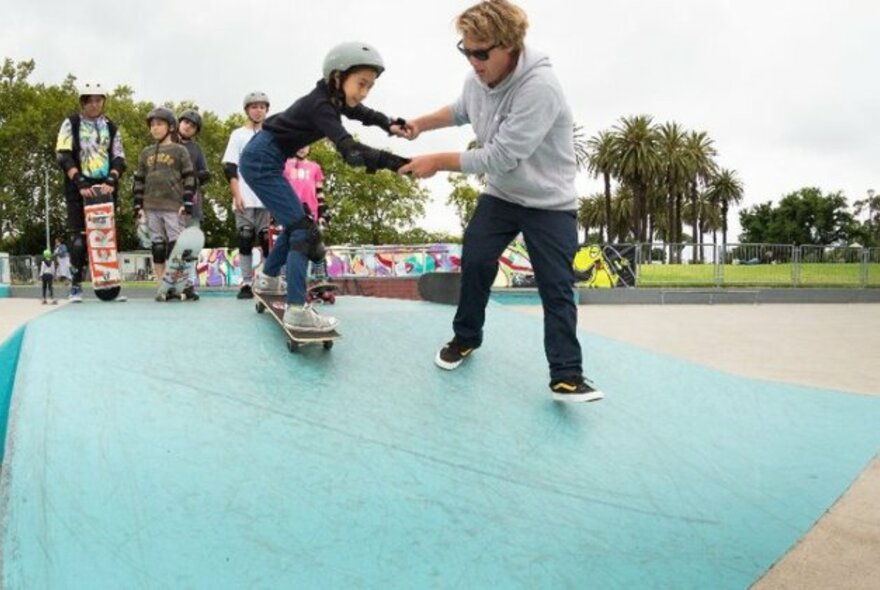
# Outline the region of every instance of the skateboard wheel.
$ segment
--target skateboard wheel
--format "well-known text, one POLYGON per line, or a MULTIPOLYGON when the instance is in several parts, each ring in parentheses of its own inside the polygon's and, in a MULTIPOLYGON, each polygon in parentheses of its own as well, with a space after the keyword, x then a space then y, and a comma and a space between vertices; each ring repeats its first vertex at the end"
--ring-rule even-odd
POLYGON ((323 348, 326 350, 330 350, 333 348, 334 342, 332 341, 324 341, 323 344, 323 348))
POLYGON ((262 314, 265 310, 266 308, 264 304, 258 302, 257 304, 256 302, 255 308, 257 313, 262 314))
POLYGON ((289 352, 294 353, 298 352, 299 344, 289 339, 287 345, 289 352))

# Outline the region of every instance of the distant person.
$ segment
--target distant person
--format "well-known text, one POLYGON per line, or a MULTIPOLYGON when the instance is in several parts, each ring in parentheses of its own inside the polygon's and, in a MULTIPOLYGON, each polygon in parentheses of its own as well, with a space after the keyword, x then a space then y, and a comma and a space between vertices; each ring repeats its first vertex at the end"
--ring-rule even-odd
POLYGON ((70 244, 71 285, 69 299, 74 302, 82 302, 82 290, 83 270, 87 257, 84 210, 85 200, 94 196, 112 194, 114 208, 118 203, 118 183, 126 167, 121 134, 115 124, 103 114, 107 93, 100 84, 87 83, 79 85, 78 90, 81 112, 64 119, 58 135, 56 145, 57 160, 65 174, 64 194, 67 207, 67 216, 70 244))
POLYGON ((304 147, 326 137, 333 143, 343 159, 351 166, 364 166, 369 174, 381 169, 396 171, 409 161, 391 153, 378 150, 357 142, 342 124, 342 116, 359 121, 366 125, 377 126, 392 134, 405 135, 403 123, 366 107, 363 103, 377 79, 385 69, 384 61, 376 49, 366 43, 348 42, 333 47, 323 61, 323 76, 312 91, 298 99, 284 111, 269 118, 264 125, 264 131, 253 138, 242 153, 241 170, 243 176, 270 210, 275 220, 285 228, 266 261, 255 288, 259 293, 286 294, 287 307, 282 321, 291 329, 316 332, 328 332, 334 330, 338 322, 335 318, 320 315, 306 301, 306 276, 308 260, 321 261, 324 255, 320 232, 315 222, 305 215, 302 202, 283 174, 286 161, 304 147), (286 289, 278 275, 286 264, 286 289))
POLYGON ((65 283, 71 280, 70 265, 70 261, 68 249, 65 243, 60 237, 55 237, 55 248, 53 252, 53 257, 56 263, 56 276, 61 282, 65 283))
MULTIPOLYGON (((137 217, 144 216, 150 233, 153 269, 160 282, 164 274, 167 258, 192 211, 196 182, 192 164, 187 149, 176 142, 177 120, 173 112, 163 106, 151 110, 146 120, 155 143, 145 148, 140 155, 134 178, 134 209, 137 217)), ((190 282, 183 290, 188 299, 197 299, 190 282)))
POLYGON ((47 291, 53 305, 57 304, 54 294, 53 285, 53 281, 55 274, 55 263, 52 251, 46 248, 43 253, 40 269, 40 274, 42 285, 42 305, 47 304, 47 291))
MULTIPOLYGON (((203 207, 204 195, 201 188, 211 181, 211 176, 204 153, 196 138, 201 131, 202 123, 202 117, 198 112, 192 109, 187 109, 179 117, 179 134, 181 142, 189 154, 193 166, 196 183, 193 200, 192 214, 188 221, 189 226, 200 227, 203 216, 203 207)), ((194 263, 191 280, 194 290, 198 285, 198 278, 196 265, 194 263)))
MULTIPOLYGON (((318 226, 319 230, 323 233, 329 221, 329 217, 326 206, 323 192, 324 176, 321 166, 315 162, 307 159, 310 152, 310 146, 305 146, 299 150, 285 164, 284 175, 301 201, 306 212, 318 226)), ((326 261, 313 262, 313 276, 318 280, 326 280, 326 261)))
POLYGON ((478 148, 464 152, 438 153, 416 157, 400 171, 424 179, 442 170, 487 175, 487 184, 463 237, 461 287, 458 307, 453 323, 454 337, 438 352, 434 362, 443 369, 454 370, 482 344, 486 308, 498 268, 498 259, 518 234, 522 233, 529 253, 544 311, 544 347, 550 370, 550 388, 555 401, 596 401, 604 396, 583 374, 581 349, 577 336, 577 308, 574 297, 573 259, 578 247, 576 169, 573 134, 573 116, 548 58, 523 43, 529 22, 524 11, 507 0, 487 0, 470 7, 456 18, 456 27, 462 38, 456 47, 472 67, 459 98, 452 104, 409 122, 412 140, 422 132, 469 123, 476 135, 478 148))
POLYGON ((252 249, 257 245, 261 247, 264 261, 268 255, 269 228, 270 214, 248 183, 239 173, 239 161, 245 147, 261 130, 270 106, 269 98, 264 92, 250 92, 244 97, 243 106, 247 119, 245 124, 232 132, 222 159, 224 169, 232 194, 238 238, 239 257, 242 282, 237 298, 242 299, 253 299, 252 285, 254 280, 253 259, 252 249))

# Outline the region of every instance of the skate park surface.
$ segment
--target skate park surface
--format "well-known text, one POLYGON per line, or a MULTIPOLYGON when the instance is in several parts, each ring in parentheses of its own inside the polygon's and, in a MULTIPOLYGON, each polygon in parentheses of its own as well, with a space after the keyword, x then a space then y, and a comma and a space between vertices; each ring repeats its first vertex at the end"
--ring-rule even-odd
MULTIPOLYGON (((877 454, 880 449, 880 372, 875 362, 880 321, 876 306, 582 306, 580 326, 588 373, 606 392, 606 400, 592 404, 556 404, 549 399, 539 309, 490 305, 484 346, 456 372, 441 372, 431 359, 449 335, 453 308, 418 302, 345 297, 326 311, 340 318, 343 338, 329 353, 315 346, 292 356, 276 323, 255 313, 252 304, 229 297, 206 297, 194 304, 150 302, 69 305, 32 319, 25 328, 11 402, 0 499, 4 522, 0 568, 4 588, 481 587, 498 587, 869 588, 880 575, 877 454)), ((1 330, 47 309, 31 300, 0 299, 1 330)))

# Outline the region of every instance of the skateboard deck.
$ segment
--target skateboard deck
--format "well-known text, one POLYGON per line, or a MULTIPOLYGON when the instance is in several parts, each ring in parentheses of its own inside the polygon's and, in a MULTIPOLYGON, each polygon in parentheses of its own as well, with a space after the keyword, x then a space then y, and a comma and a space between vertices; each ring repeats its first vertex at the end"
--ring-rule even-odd
POLYGON ((115 220, 115 213, 112 195, 96 195, 85 200, 84 210, 86 237, 90 273, 95 294, 98 299, 105 301, 115 300, 121 292, 121 277, 119 260, 117 248, 117 236, 115 220))
POLYGON ((418 282, 418 291, 422 299, 430 302, 451 305, 457 305, 459 301, 461 280, 461 274, 457 272, 430 272, 420 276, 418 282))
POLYGON ((254 291, 256 312, 261 314, 268 310, 284 331, 288 338, 288 350, 293 353, 298 351, 301 345, 316 343, 322 343, 324 350, 330 350, 336 340, 341 339, 341 334, 335 331, 320 333, 298 331, 287 328, 282 321, 287 305, 285 295, 269 295, 261 294, 254 291))
POLYGON ((182 292, 185 287, 192 286, 192 273, 200 252, 204 245, 204 234, 198 227, 192 226, 184 230, 180 233, 173 249, 167 260, 165 271, 160 281, 156 297, 156 301, 167 301, 173 291, 180 300, 186 300, 186 295, 182 292))
POLYGON ((306 295, 307 301, 311 302, 315 301, 330 304, 335 304, 338 287, 336 284, 323 281, 319 281, 309 286, 306 295))

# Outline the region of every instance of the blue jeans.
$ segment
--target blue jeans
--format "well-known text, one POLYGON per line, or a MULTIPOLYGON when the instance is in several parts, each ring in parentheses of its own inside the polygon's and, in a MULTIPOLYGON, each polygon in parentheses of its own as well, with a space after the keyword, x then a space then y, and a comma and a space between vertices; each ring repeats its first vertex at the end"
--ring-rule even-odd
POLYGON ((304 229, 290 230, 290 226, 304 218, 303 206, 295 192, 283 175, 286 159, 269 131, 261 131, 250 140, 240 155, 239 170, 245 180, 264 205, 272 214, 276 222, 283 225, 286 229, 276 242, 264 263, 263 273, 276 278, 280 273, 281 267, 286 264, 287 296, 287 303, 301 305, 305 304, 307 266, 308 261, 306 255, 292 247, 306 241, 308 232, 304 229))
POLYGON ((454 332, 458 340, 469 346, 478 346, 482 343, 485 310, 498 269, 498 259, 519 233, 523 234, 535 276, 544 314, 544 347, 550 370, 551 379, 582 377, 582 351, 576 334, 577 308, 574 299, 574 273, 572 263, 578 246, 576 211, 553 211, 523 207, 484 193, 479 198, 477 208, 465 231, 462 252, 462 272, 459 304, 453 323, 454 332))

